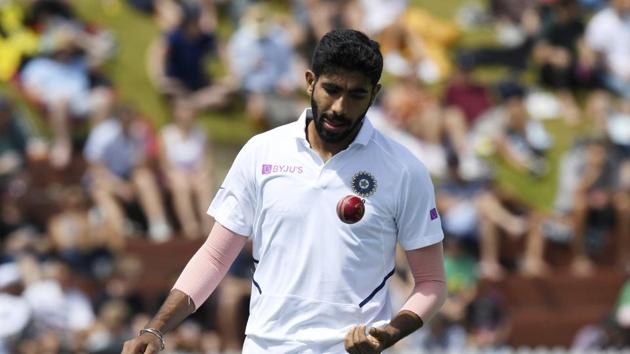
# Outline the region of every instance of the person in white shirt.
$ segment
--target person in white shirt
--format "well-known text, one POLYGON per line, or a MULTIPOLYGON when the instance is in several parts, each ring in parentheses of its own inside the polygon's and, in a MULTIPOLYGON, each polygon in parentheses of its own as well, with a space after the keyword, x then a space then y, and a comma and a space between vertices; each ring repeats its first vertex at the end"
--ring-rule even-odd
POLYGON ((192 239, 199 238, 210 230, 211 223, 204 220, 203 216, 207 207, 207 201, 212 198, 214 186, 213 175, 213 162, 207 135, 200 125, 195 122, 196 111, 183 100, 173 100, 173 122, 163 127, 160 133, 161 139, 161 166, 171 192, 175 212, 185 236, 192 239))
POLYGON ((352 30, 333 30, 323 37, 315 50, 311 70, 306 71, 307 90, 311 97, 311 108, 305 110, 297 121, 253 137, 240 151, 208 210, 216 222, 206 242, 189 262, 162 307, 137 337, 126 342, 122 353, 154 353, 164 346, 163 335, 200 306, 214 289, 246 241, 251 239, 255 268, 252 283, 252 295, 243 353, 379 353, 422 326, 441 306, 445 298, 445 287, 442 248, 443 233, 435 203, 434 190, 427 169, 406 149, 375 130, 365 115, 379 90, 382 61, 379 45, 360 32, 352 30), (415 282, 412 294, 399 312, 393 316, 387 283, 394 272, 396 244, 405 250, 415 282))
POLYGON ((626 0, 611 0, 609 6, 599 11, 590 21, 587 27, 585 35, 585 40, 587 47, 595 53, 604 68, 603 84, 609 89, 624 98, 630 98, 630 39, 630 1, 626 0))

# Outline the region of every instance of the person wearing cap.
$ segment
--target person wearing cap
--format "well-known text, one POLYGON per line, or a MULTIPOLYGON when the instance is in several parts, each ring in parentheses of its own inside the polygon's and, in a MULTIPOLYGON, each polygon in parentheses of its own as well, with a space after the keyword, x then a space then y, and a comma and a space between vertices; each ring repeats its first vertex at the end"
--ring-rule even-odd
POLYGON ((136 338, 125 343, 123 353, 155 353, 164 348, 164 334, 197 309, 213 291, 247 240, 251 240, 255 269, 252 281, 252 295, 243 353, 379 353, 421 327, 439 310, 446 296, 442 244, 443 234, 430 177, 425 167, 405 148, 385 137, 373 127, 365 114, 379 91, 383 61, 378 43, 355 30, 333 30, 323 37, 314 52, 311 69, 305 72, 307 91, 311 97, 311 107, 304 110, 298 120, 254 137, 242 148, 208 210, 216 222, 206 242, 189 262, 162 307, 136 338), (404 249, 415 284, 409 298, 396 314, 392 314, 388 284, 395 270, 395 251, 397 243, 404 249))

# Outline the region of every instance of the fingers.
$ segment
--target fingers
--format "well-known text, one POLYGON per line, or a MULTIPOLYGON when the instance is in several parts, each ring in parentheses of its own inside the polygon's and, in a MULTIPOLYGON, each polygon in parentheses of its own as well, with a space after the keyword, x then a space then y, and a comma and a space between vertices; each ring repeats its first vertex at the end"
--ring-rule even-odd
POLYGON ((154 344, 148 344, 144 352, 140 352, 142 353, 145 354, 156 354, 159 352, 159 348, 153 345, 154 344))
POLYGON ((159 347, 156 347, 153 343, 142 340, 142 337, 137 337, 132 340, 126 341, 123 346, 121 354, 155 354, 159 352, 159 347))
POLYGON ((364 326, 357 326, 354 328, 353 335, 353 343, 357 353, 360 354, 365 354, 363 346, 362 347, 361 328, 364 326))
POLYGON ((377 339, 382 342, 383 341, 387 339, 387 333, 383 330, 375 327, 371 327, 369 331, 369 334, 377 339))
POLYGON ((379 342, 374 343, 366 334, 366 325, 362 325, 357 327, 357 332, 358 341, 357 341, 360 353, 365 354, 378 353, 377 348, 378 350, 379 342))
POLYGON ((372 327, 369 331, 369 338, 373 338, 374 339, 378 342, 379 346, 383 347, 389 342, 390 338, 390 336, 388 332, 380 328, 372 327))
POLYGON ((379 353, 381 345, 377 340, 366 335, 365 331, 367 327, 364 325, 360 325, 352 328, 348 333, 345 338, 344 343, 346 351, 351 354, 366 354, 379 353))
POLYGON ((348 353, 352 353, 350 352, 352 345, 352 335, 354 328, 351 328, 349 332, 346 335, 344 339, 344 345, 345 349, 348 353))
POLYGON ((361 354, 357 345, 357 335, 356 331, 358 327, 359 326, 355 326, 350 329, 345 338, 344 343, 346 351, 351 354, 361 354))

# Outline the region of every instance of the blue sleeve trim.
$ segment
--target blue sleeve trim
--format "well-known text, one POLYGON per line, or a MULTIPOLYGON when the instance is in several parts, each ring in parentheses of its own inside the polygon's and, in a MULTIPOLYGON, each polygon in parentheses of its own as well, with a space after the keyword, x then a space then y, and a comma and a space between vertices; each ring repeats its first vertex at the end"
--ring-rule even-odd
POLYGON ((258 283, 252 278, 252 281, 254 285, 257 289, 259 293, 259 294, 263 294, 262 293, 261 289, 258 283))

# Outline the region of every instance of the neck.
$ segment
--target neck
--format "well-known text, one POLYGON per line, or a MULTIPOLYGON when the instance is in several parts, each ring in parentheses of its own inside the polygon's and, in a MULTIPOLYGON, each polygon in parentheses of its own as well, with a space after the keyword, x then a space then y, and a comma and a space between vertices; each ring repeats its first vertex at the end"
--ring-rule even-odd
POLYGON ((312 149, 316 151, 323 161, 327 161, 341 151, 346 149, 355 138, 360 130, 360 126, 357 127, 354 132, 342 141, 335 143, 330 143, 322 140, 317 131, 314 122, 310 119, 306 128, 306 135, 312 149))

